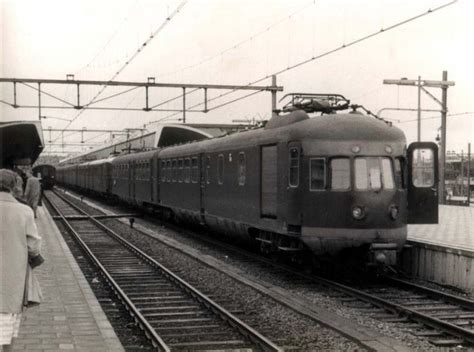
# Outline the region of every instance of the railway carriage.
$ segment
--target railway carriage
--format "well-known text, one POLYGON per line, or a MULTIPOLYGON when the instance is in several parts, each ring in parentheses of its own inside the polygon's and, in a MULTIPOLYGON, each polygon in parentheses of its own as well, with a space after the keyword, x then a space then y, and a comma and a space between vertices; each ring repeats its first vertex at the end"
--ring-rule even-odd
POLYGON ((339 95, 292 94, 292 102, 284 108, 287 114, 275 114, 264 127, 227 136, 167 147, 153 151, 118 156, 111 161, 100 161, 64 168, 59 172, 65 184, 77 184, 143 207, 152 208, 177 219, 206 226, 223 234, 239 237, 258 244, 264 253, 287 253, 295 258, 303 258, 311 251, 317 258, 332 257, 347 258, 352 256, 370 263, 394 264, 406 240, 408 223, 436 223, 438 214, 437 205, 437 146, 433 143, 413 143, 408 148, 403 132, 382 119, 360 113, 354 105, 350 113, 336 113, 337 110, 347 110, 349 102, 339 95), (99 178, 105 183, 108 174, 110 188, 85 183, 87 173, 97 176, 105 165, 109 165, 110 173, 102 173, 99 178), (322 116, 308 117, 310 112, 322 112, 322 116))
POLYGON ((110 194, 111 190, 111 181, 112 183, 111 175, 112 165, 111 167, 112 158, 102 159, 96 160, 86 164, 87 174, 87 188, 88 190, 98 194, 110 194))
POLYGON ((54 186, 56 182, 56 169, 54 166, 45 164, 41 164, 34 167, 32 170, 34 176, 40 179, 41 184, 43 189, 45 190, 52 189, 54 186))
POLYGON ((156 205, 158 197, 158 186, 157 179, 158 175, 157 156, 158 152, 156 150, 145 152, 125 155, 116 157, 111 164, 111 193, 121 199, 127 202, 150 207, 152 205, 156 205))

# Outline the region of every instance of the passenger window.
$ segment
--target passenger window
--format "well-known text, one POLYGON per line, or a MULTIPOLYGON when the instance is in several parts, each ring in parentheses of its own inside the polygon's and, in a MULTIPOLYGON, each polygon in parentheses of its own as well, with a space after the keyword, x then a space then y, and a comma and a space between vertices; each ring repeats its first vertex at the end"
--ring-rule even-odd
POLYGON ((183 159, 179 159, 178 162, 178 182, 183 182, 183 159))
POLYGON ((188 158, 187 157, 184 161, 184 181, 185 183, 189 183, 190 182, 191 172, 190 163, 190 159, 188 158))
POLYGON ((326 185, 326 175, 325 158, 310 158, 310 190, 324 190, 326 185))
POLYGON ((167 175, 166 163, 165 161, 161 161, 161 181, 164 182, 166 181, 166 173, 167 175))
POLYGON ((246 177, 246 159, 244 151, 239 153, 238 166, 238 184, 241 186, 245 185, 246 177))
POLYGON ((209 155, 206 159, 206 183, 209 184, 211 183, 210 166, 211 168, 211 159, 209 155))
POLYGON ((298 187, 299 183, 299 149, 295 147, 294 148, 290 148, 289 153, 289 186, 292 187, 298 187))
POLYGON ((172 161, 168 160, 166 162, 166 181, 169 182, 171 181, 171 171, 172 173, 171 166, 171 162, 172 161))
POLYGON ((431 149, 418 149, 413 151, 412 170, 412 182, 415 187, 430 187, 434 186, 434 169, 433 165, 434 161, 433 152, 431 149))
POLYGON ((335 158, 331 160, 330 166, 331 168, 331 189, 338 190, 346 190, 350 188, 350 163, 348 158, 335 158))
POLYGON ((198 161, 197 157, 193 157, 192 160, 192 165, 191 163, 192 170, 191 179, 192 183, 197 183, 198 181, 198 173, 199 175, 198 168, 198 161))
POLYGON ((176 182, 177 180, 177 175, 178 171, 177 166, 177 161, 178 160, 174 159, 172 161, 172 182, 176 182))
POLYGON ((404 163, 402 158, 397 158, 394 160, 395 170, 395 180, 396 184, 399 189, 403 189, 405 188, 404 169, 403 171, 404 163))
POLYGON ((218 156, 217 174, 218 178, 218 184, 223 184, 224 165, 224 157, 222 154, 218 156))

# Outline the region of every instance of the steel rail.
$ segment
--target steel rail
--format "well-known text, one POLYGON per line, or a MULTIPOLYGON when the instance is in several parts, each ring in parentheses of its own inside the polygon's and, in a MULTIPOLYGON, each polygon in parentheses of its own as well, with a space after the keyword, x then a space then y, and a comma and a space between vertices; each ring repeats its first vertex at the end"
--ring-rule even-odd
POLYGON ((474 311, 474 301, 469 299, 464 298, 440 291, 426 287, 404 280, 397 278, 387 276, 383 278, 393 284, 420 291, 431 297, 443 300, 449 303, 454 304, 469 310, 474 311))
MULTIPOLYGON (((127 296, 112 277, 107 270, 96 257, 85 243, 80 237, 76 230, 74 230, 70 223, 56 206, 49 198, 46 192, 43 196, 54 210, 61 218, 62 221, 73 236, 74 239, 80 246, 87 255, 100 270, 111 287, 130 312, 132 316, 139 326, 143 330, 154 346, 166 352, 171 352, 171 350, 153 328, 127 296)), ((64 201, 64 199, 55 193, 58 197, 64 201)))
POLYGON ((128 249, 152 266, 158 269, 169 279, 189 293, 198 301, 220 317, 235 329, 245 336, 251 341, 266 351, 270 351, 283 352, 283 349, 278 346, 254 329, 199 291, 158 262, 135 246, 123 238, 98 220, 58 193, 52 192, 69 205, 89 218, 89 220, 111 236, 128 249))

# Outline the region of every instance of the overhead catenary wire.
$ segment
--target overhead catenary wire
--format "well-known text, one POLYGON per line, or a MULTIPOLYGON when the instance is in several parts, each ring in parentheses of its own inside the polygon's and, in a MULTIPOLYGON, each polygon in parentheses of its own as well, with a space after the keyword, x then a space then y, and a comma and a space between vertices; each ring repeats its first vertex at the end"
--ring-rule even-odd
MULTIPOLYGON (((454 0, 449 2, 428 10, 421 13, 395 23, 389 26, 362 36, 349 42, 327 51, 318 55, 314 55, 311 57, 294 64, 286 67, 247 84, 248 85, 252 85, 269 78, 274 75, 278 75, 290 71, 314 61, 335 53, 365 41, 379 35, 424 17, 452 5, 458 1, 454 0)), ((207 100, 208 103, 226 96, 237 91, 238 90, 234 89, 207 100)), ((157 120, 150 121, 147 125, 165 120, 171 117, 175 116, 180 113, 174 113, 157 120)), ((191 92, 182 94, 173 99, 178 99, 186 95, 190 94, 196 91, 197 89, 189 91, 191 92)), ((187 108, 191 109, 202 105, 205 103, 198 103, 187 108)), ((208 108, 208 112, 213 110, 216 108, 208 108)), ((221 104, 220 106, 225 106, 221 104)))
POLYGON ((123 25, 128 19, 128 14, 131 10, 133 8, 137 5, 138 1, 139 0, 135 0, 134 4, 131 6, 127 12, 127 14, 122 20, 113 33, 108 39, 106 42, 93 57, 88 63, 76 71, 75 74, 77 74, 87 68, 91 66, 91 65, 102 53, 109 45, 115 37, 123 25))
MULTIPOLYGON (((448 117, 458 117, 463 116, 474 115, 474 111, 468 111, 470 112, 465 112, 449 114, 445 115, 448 117)), ((385 118, 385 119, 393 122, 399 124, 414 122, 418 121, 418 119, 412 119, 403 121, 399 120, 392 119, 388 118, 385 118)), ((434 119, 441 118, 441 115, 435 115, 437 116, 433 116, 425 117, 421 118, 421 120, 429 120, 434 119)))
POLYGON ((158 77, 164 77, 176 74, 191 69, 195 68, 215 59, 220 58, 225 54, 230 51, 235 50, 241 46, 245 44, 254 40, 260 36, 268 32, 286 21, 289 21, 294 16, 305 10, 310 6, 315 4, 315 1, 311 1, 295 11, 290 14, 283 17, 262 29, 252 34, 245 39, 238 42, 222 50, 218 53, 202 60, 196 63, 188 65, 170 72, 164 73, 157 76, 158 77))
MULTIPOLYGON (((172 13, 167 16, 165 20, 139 47, 134 53, 112 76, 108 81, 113 81, 124 69, 130 65, 133 61, 145 48, 155 37, 158 34, 163 30, 166 26, 180 11, 186 4, 188 0, 184 0, 180 2, 180 3, 172 13)), ((95 103, 97 99, 103 92, 108 86, 104 85, 99 91, 85 106, 89 106, 94 103, 95 103)), ((83 109, 63 128, 66 129, 75 121, 81 116, 85 109, 83 109)), ((59 136, 54 140, 56 141, 59 136)))

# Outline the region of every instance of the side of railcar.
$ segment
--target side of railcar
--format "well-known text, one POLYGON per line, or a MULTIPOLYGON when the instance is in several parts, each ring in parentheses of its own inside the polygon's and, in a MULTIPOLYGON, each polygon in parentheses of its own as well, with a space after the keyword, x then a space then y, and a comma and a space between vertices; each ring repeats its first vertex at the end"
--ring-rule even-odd
POLYGON ((200 223, 201 207, 200 201, 201 195, 200 160, 199 143, 191 143, 186 145, 166 148, 159 152, 159 193, 160 205, 165 208, 165 212, 170 210, 180 219, 200 223))
POLYGON ((119 199, 130 203, 134 203, 132 191, 132 182, 133 178, 132 173, 132 164, 134 157, 130 154, 126 154, 128 155, 119 156, 113 159, 111 166, 111 193, 119 199))
POLYGON ((137 204, 146 207, 155 207, 158 202, 158 196, 157 192, 158 188, 156 185, 159 177, 159 171, 157 165, 157 150, 132 154, 129 162, 130 168, 129 179, 130 185, 130 198, 137 204))
POLYGON ((87 188, 91 191, 98 194, 105 195, 110 194, 111 172, 111 163, 112 159, 101 159, 88 163, 87 168, 88 177, 87 188))

